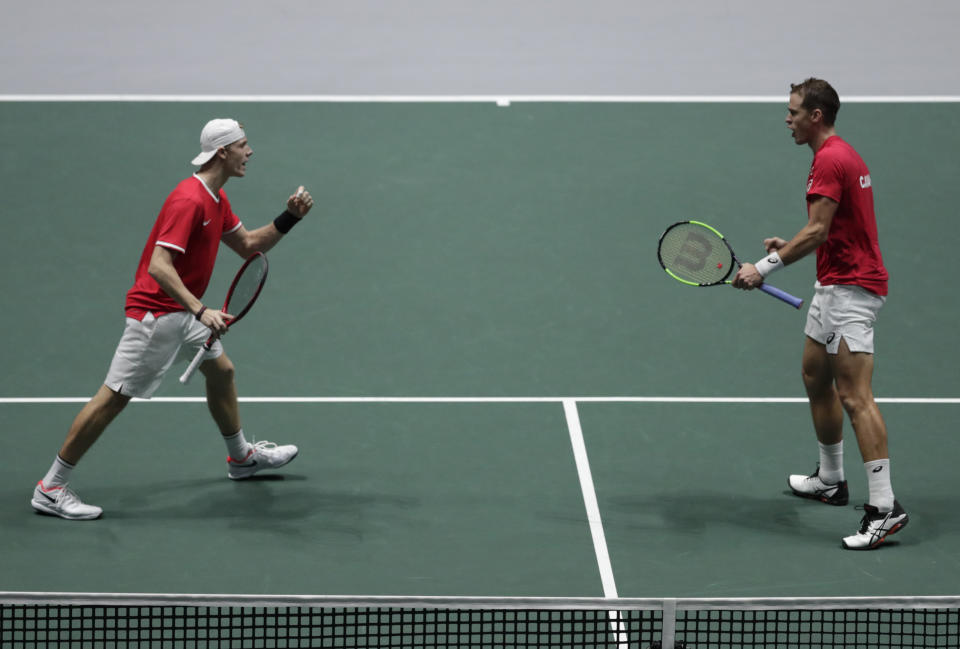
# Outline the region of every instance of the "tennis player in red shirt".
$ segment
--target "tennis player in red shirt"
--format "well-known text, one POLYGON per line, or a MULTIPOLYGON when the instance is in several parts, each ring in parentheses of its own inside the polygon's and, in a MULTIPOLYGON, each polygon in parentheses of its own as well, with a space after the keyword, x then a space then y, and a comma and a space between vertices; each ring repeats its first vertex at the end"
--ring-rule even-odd
POLYGON ((819 446, 820 465, 812 475, 789 475, 788 482, 793 494, 835 505, 847 505, 849 496, 843 469, 843 411, 850 417, 866 472, 869 496, 858 532, 841 540, 844 548, 862 550, 876 548, 886 537, 902 529, 910 519, 892 491, 886 426, 872 394, 873 352, 873 325, 887 295, 887 275, 879 248, 870 171, 855 150, 836 134, 834 122, 841 103, 835 90, 826 81, 811 78, 792 86, 786 123, 798 145, 807 144, 815 152, 806 187, 808 222, 790 241, 775 237, 763 240, 768 254, 754 264, 744 264, 732 281, 734 286, 748 290, 758 287, 768 275, 816 250, 817 282, 806 320, 802 372, 819 446))
MULTIPOLYGON (((30 504, 39 512, 73 520, 88 520, 101 517, 102 508, 84 503, 67 485, 79 460, 132 398, 150 398, 175 360, 190 360, 212 333, 224 334, 230 315, 201 302, 212 274, 220 241, 243 257, 270 250, 311 208, 314 200, 303 187, 287 199, 285 211, 270 224, 251 231, 246 230, 232 209, 222 186, 232 177, 243 177, 253 152, 241 125, 233 119, 215 119, 207 123, 201 131, 201 152, 191 162, 200 169, 177 186, 167 198, 146 243, 125 305, 126 325, 103 385, 75 418, 64 443, 46 475, 37 484, 30 504)), ((233 479, 246 479, 260 470, 284 466, 297 455, 297 447, 262 441, 252 444, 246 441, 239 417, 233 365, 218 339, 206 354, 199 370, 205 375, 208 406, 228 449, 228 476, 233 479)))

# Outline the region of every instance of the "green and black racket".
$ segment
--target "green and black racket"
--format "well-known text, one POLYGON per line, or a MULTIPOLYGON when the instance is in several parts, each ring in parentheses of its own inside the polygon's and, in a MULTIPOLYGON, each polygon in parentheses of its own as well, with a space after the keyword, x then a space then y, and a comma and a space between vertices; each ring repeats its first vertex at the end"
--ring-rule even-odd
MULTIPOLYGON (((742 265, 729 244, 720 232, 705 223, 691 220, 676 223, 667 228, 660 238, 658 248, 658 258, 661 265, 670 276, 682 283, 693 286, 712 286, 730 284, 734 274, 742 265)), ((798 309, 802 306, 803 300, 763 282, 758 288, 764 292, 785 302, 798 309)))

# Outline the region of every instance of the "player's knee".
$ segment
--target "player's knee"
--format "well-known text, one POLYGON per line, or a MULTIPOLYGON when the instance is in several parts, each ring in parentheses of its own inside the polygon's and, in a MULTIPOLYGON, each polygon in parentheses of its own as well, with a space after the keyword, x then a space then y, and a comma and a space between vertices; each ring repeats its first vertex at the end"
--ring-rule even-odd
POLYGON ((131 398, 111 389, 104 385, 96 396, 92 401, 91 405, 97 408, 109 417, 114 417, 122 411, 129 402, 131 398))
POLYGON ((220 381, 224 383, 233 381, 235 374, 235 368, 232 362, 228 358, 222 363, 217 366, 217 376, 220 381))
POLYGON ((804 385, 809 396, 816 396, 828 392, 832 389, 832 382, 829 376, 824 376, 824 374, 809 367, 804 366, 801 371, 801 377, 804 385))
POLYGON ((122 397, 113 400, 108 404, 107 409, 111 416, 115 416, 119 414, 126 406, 129 402, 131 400, 127 397, 120 396, 122 397))
POLYGON ((225 354, 201 366, 201 368, 208 380, 218 384, 230 383, 234 380, 235 369, 231 360, 225 354))
POLYGON ((872 395, 866 393, 854 386, 837 385, 837 390, 840 401, 845 411, 852 417, 872 403, 872 395))

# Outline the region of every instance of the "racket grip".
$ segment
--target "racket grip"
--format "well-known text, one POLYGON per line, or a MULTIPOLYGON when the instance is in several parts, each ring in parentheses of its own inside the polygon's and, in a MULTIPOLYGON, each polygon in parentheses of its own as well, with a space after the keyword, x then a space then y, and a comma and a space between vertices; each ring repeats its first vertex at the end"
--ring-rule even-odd
POLYGON ((798 309, 800 309, 803 303, 803 299, 794 296, 782 290, 768 284, 764 283, 759 286, 762 291, 785 302, 798 309))
POLYGON ((201 362, 204 354, 208 349, 207 345, 202 345, 183 374, 181 376, 179 380, 181 384, 187 384, 201 362))

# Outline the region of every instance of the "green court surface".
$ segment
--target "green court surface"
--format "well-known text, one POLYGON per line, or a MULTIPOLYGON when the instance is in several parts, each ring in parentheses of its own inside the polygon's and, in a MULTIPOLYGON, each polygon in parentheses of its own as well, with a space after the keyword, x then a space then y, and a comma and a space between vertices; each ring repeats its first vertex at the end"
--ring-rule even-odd
MULTIPOLYGON (((837 127, 870 165, 891 292, 878 324, 875 390, 889 428, 894 489, 911 516, 910 526, 875 553, 841 551, 839 538, 855 531, 866 483, 849 425, 846 464, 852 503, 837 509, 785 495, 787 474, 814 470, 816 448, 798 372, 804 314, 758 292, 687 288, 665 276, 655 259, 657 237, 673 221, 695 218, 719 228, 745 260, 760 256, 763 236, 791 236, 805 221, 803 191, 811 151, 794 145, 783 122, 785 106, 770 104, 378 103, 0 102, 5 239, 0 434, 7 450, 0 493, 4 591, 599 597, 605 592, 565 405, 576 404, 617 594, 622 597, 723 597, 956 595, 960 576, 960 515, 954 501, 960 385, 953 341, 959 309, 941 262, 951 259, 958 238, 955 104, 851 104, 842 108, 837 127), (231 180, 225 190, 248 229, 271 220, 300 183, 317 199, 314 211, 271 252, 268 286, 256 308, 225 340, 242 397, 263 398, 241 405, 247 436, 299 445, 301 454, 285 471, 239 484, 226 479, 225 450, 202 402, 202 381, 183 386, 169 375, 152 403, 133 402, 78 467, 73 487, 106 511, 100 522, 72 523, 32 514, 29 491, 50 464, 75 413, 101 382, 123 326, 123 300, 151 225, 168 191, 190 171, 200 128, 207 118, 230 115, 243 121, 254 153, 245 178, 231 180), (715 402, 712 398, 772 399, 768 402, 715 402)), ((814 266, 809 258, 775 276, 777 286, 809 300, 814 266)), ((206 300, 218 302, 240 260, 225 248, 206 300)))
POLYGON ((949 511, 955 479, 951 469, 960 450, 953 432, 956 405, 924 413, 925 405, 882 405, 891 434, 892 477, 897 494, 912 517, 908 527, 876 551, 857 553, 840 550, 839 537, 852 533, 860 513, 852 508, 866 499, 866 478, 857 458, 847 456, 846 466, 852 504, 837 508, 789 496, 785 474, 805 471, 797 460, 809 458, 809 471, 815 468, 816 456, 810 458, 806 405, 627 404, 581 406, 581 416, 619 592, 644 597, 788 597, 939 595, 956 593, 960 567, 954 543, 960 534, 960 518, 949 511))

